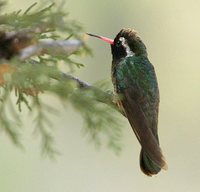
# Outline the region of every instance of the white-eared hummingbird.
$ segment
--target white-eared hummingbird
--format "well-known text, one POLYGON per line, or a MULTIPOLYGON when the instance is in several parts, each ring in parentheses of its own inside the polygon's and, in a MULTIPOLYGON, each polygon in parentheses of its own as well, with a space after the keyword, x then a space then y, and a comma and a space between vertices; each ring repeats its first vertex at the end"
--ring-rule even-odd
POLYGON ((136 136, 142 147, 140 155, 140 165, 141 169, 146 175, 151 176, 156 174, 162 169, 167 169, 167 165, 164 157, 160 148, 159 143, 157 128, 158 121, 159 99, 159 90, 156 76, 153 65, 150 62, 147 56, 147 52, 145 44, 142 41, 135 30, 131 29, 122 29, 117 35, 114 40, 101 36, 91 34, 87 34, 100 39, 110 44, 111 44, 112 60, 112 80, 115 90, 117 94, 121 95, 121 98, 119 102, 119 106, 121 106, 136 136))

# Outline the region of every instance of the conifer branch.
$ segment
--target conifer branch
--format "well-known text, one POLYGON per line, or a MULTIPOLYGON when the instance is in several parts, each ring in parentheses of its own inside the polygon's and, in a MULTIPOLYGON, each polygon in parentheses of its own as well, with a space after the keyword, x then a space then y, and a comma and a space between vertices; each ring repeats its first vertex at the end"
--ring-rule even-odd
POLYGON ((93 86, 86 82, 70 74, 64 73, 62 71, 62 74, 65 78, 70 79, 74 81, 78 84, 81 89, 93 90, 98 96, 97 99, 98 101, 106 104, 112 107, 118 111, 123 115, 125 116, 124 112, 119 107, 117 104, 117 101, 118 99, 116 95, 110 91, 104 91, 94 86, 93 86))
POLYGON ((65 10, 58 9, 52 4, 41 9, 36 8, 37 3, 33 4, 22 13, 22 10, 4 14, 2 7, 5 5, 0 1, 0 10, 2 10, 0 17, 0 124, 0 128, 6 132, 15 145, 20 145, 19 129, 23 123, 19 114, 25 106, 29 109, 34 118, 35 130, 38 130, 42 143, 42 151, 51 157, 57 152, 53 144, 54 138, 50 126, 48 114, 50 113, 54 114, 55 108, 48 104, 45 104, 40 97, 41 93, 52 93, 60 100, 64 103, 69 102, 83 118, 85 124, 84 129, 91 140, 98 144, 105 142, 116 152, 120 149, 119 139, 121 136, 121 131, 119 123, 116 119, 114 111, 118 111, 124 115, 123 111, 117 105, 119 98, 110 91, 103 91, 101 86, 100 88, 83 81, 69 73, 63 73, 60 67, 60 63, 65 63, 70 71, 83 66, 83 64, 78 63, 69 56, 74 53, 75 58, 83 54, 89 54, 92 52, 85 43, 83 39, 84 32, 80 24, 73 20, 68 19, 65 10), (15 90, 16 99, 8 99, 15 90))

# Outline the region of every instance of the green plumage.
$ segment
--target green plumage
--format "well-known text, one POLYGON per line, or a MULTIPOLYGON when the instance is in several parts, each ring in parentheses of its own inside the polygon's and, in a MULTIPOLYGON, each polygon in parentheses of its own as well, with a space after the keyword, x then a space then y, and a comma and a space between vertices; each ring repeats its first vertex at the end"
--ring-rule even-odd
POLYGON ((114 86, 116 92, 122 96, 121 105, 136 135, 136 136, 142 147, 140 158, 140 165, 142 170, 146 175, 150 176, 159 172, 162 168, 164 169, 166 168, 166 164, 159 145, 159 141, 157 131, 158 118, 159 96, 159 92, 157 80, 153 65, 152 65, 148 59, 145 45, 143 43, 135 31, 128 29, 123 29, 116 37, 112 46, 111 44, 113 58, 112 67, 112 77, 114 86))
MULTIPOLYGON (((121 60, 117 67, 116 68, 115 72, 116 84, 116 89, 117 93, 123 93, 127 88, 131 88, 134 89, 134 92, 137 92, 137 96, 141 99, 141 106, 143 111, 148 118, 150 122, 148 123, 154 124, 154 128, 157 129, 157 122, 154 123, 155 118, 151 118, 153 114, 158 112, 159 97, 159 93, 157 81, 153 66, 151 64, 146 56, 130 56, 132 57, 127 57, 121 60)), ((156 116, 159 114, 155 114, 156 116)))
POLYGON ((118 89, 120 90, 126 88, 128 88, 131 84, 135 84, 139 86, 144 95, 151 95, 149 96, 153 98, 158 96, 156 90, 158 90, 157 81, 155 75, 154 69, 153 67, 146 56, 129 56, 131 57, 126 57, 121 60, 118 65, 115 73, 118 84, 118 89))

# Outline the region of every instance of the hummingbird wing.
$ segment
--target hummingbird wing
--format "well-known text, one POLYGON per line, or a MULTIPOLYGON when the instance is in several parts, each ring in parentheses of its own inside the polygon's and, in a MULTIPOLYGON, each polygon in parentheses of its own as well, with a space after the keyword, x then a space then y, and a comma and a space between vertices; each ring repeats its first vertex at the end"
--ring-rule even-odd
POLYGON ((124 59, 119 63, 115 70, 116 79, 115 80, 117 93, 122 94, 122 99, 121 101, 123 108, 135 134, 143 149, 154 162, 162 168, 164 168, 166 164, 160 148, 158 139, 157 130, 158 111, 159 99, 159 92, 155 72, 153 67, 149 61, 147 57, 141 57, 131 56, 124 59))

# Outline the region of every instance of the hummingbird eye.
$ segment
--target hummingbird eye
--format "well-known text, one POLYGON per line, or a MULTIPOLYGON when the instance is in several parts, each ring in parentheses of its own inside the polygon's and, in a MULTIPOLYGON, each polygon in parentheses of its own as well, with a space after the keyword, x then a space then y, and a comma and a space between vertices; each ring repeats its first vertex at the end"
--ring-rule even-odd
POLYGON ((124 46, 126 43, 126 41, 124 37, 120 37, 116 43, 116 47, 124 46))
POLYGON ((119 39, 116 43, 116 47, 120 47, 122 44, 121 40, 119 39))

